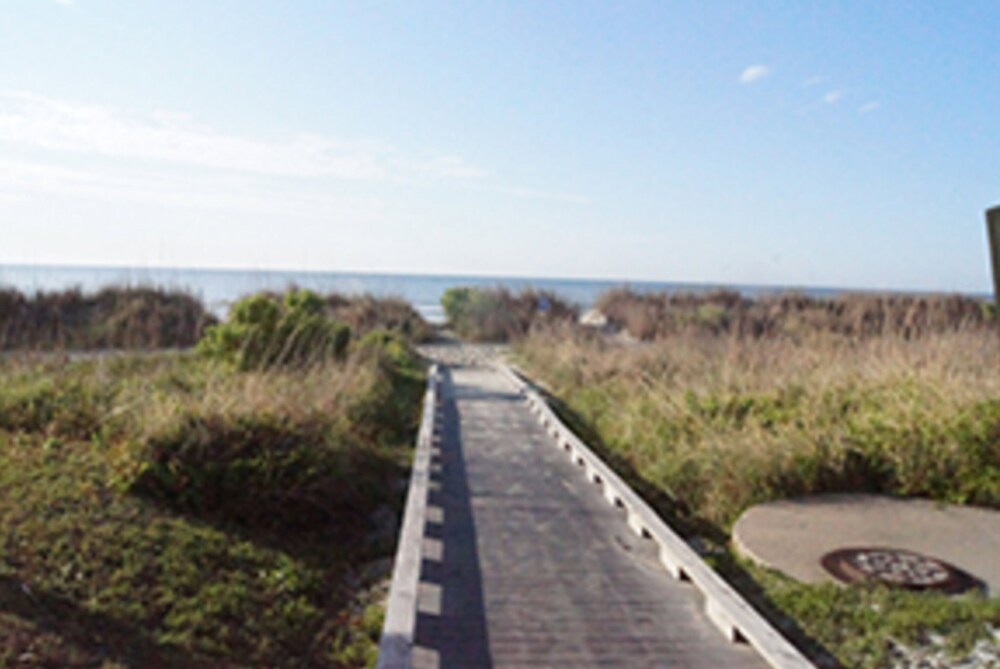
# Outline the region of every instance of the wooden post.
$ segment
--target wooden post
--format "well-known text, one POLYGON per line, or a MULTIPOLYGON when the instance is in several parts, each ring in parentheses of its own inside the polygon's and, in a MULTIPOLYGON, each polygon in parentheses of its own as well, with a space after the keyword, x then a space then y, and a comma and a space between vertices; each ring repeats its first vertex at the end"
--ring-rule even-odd
POLYGON ((995 207, 986 211, 987 225, 991 251, 996 311, 995 316, 997 321, 1000 322, 1000 207, 995 207))

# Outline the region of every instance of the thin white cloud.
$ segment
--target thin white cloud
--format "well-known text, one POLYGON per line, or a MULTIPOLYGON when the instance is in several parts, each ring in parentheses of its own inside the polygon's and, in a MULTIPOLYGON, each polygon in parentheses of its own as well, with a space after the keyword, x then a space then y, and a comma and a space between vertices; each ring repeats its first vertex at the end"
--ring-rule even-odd
POLYGON ((114 202, 134 202, 184 208, 324 215, 363 214, 382 210, 384 194, 352 197, 332 194, 338 181, 365 182, 379 189, 400 184, 444 183, 509 196, 577 205, 590 201, 578 195, 499 183, 484 170, 451 153, 405 153, 386 142, 346 140, 301 133, 279 138, 259 138, 222 132, 200 123, 189 114, 162 110, 140 113, 25 93, 0 91, 0 201, 55 196, 114 202), (3 157, 3 146, 15 149, 12 156, 3 157), (26 160, 14 158, 18 153, 33 157, 26 160))
POLYGON ((832 90, 827 93, 823 98, 823 102, 827 104, 835 104, 839 102, 843 97, 844 93, 842 90, 832 90))
POLYGON ((366 182, 380 189, 400 184, 446 183, 507 196, 573 205, 588 203, 590 199, 574 194, 496 182, 486 171, 451 153, 407 153, 386 142, 335 139, 321 135, 300 133, 282 137, 261 138, 217 131, 188 114, 162 109, 144 113, 20 92, 0 92, 0 156, 5 145, 32 159, 0 158, 0 191, 3 200, 58 196, 113 202, 126 201, 182 208, 329 215, 372 213, 384 207, 380 196, 345 197, 331 194, 333 181, 366 182))
POLYGON ((487 177, 488 173, 484 170, 468 164, 459 157, 445 155, 414 164, 412 169, 417 175, 443 179, 481 179, 487 177))
POLYGON ((871 101, 859 107, 859 113, 866 114, 878 110, 882 105, 877 101, 871 101))
POLYGON ((406 154, 387 142, 338 139, 315 134, 299 133, 277 138, 259 138, 226 133, 199 123, 189 115, 161 110, 143 113, 19 92, 0 92, 0 141, 48 150, 185 166, 284 177, 329 177, 341 179, 379 181, 430 178, 457 180, 483 178, 487 173, 455 156, 422 156, 406 154))
POLYGON ((748 66, 748 67, 744 69, 739 78, 739 82, 742 84, 749 84, 760 80, 770 75, 771 71, 767 65, 760 64, 748 66))
POLYGON ((267 212, 275 215, 357 213, 381 209, 385 205, 376 197, 341 197, 270 183, 251 175, 217 174, 209 176, 190 177, 111 168, 87 169, 70 168, 32 161, 0 159, 0 193, 16 193, 19 199, 35 196, 69 196, 115 203, 133 202, 183 208, 267 212))
POLYGON ((814 75, 816 76, 811 76, 803 80, 803 87, 812 87, 823 83, 824 79, 822 76, 814 75))
POLYGON ((557 192, 514 186, 497 186, 492 189, 498 193, 524 199, 528 199, 545 200, 567 204, 576 205, 583 205, 588 204, 592 201, 588 197, 571 193, 557 192))

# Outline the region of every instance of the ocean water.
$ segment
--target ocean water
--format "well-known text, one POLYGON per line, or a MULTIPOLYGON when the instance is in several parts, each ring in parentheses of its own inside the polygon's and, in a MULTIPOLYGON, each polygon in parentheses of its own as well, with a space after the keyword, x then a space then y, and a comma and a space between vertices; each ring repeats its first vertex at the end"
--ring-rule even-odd
POLYGON ((282 290, 292 286, 311 289, 321 293, 336 292, 352 295, 363 294, 399 297, 408 301, 428 320, 439 323, 445 319, 439 299, 447 289, 457 286, 493 287, 504 286, 515 291, 524 288, 552 291, 586 309, 593 305, 600 294, 613 288, 626 286, 640 292, 702 292, 722 288, 736 290, 748 296, 795 290, 814 297, 832 296, 845 291, 834 288, 805 288, 790 286, 729 286, 718 284, 511 277, 462 276, 212 269, 179 269, 124 267, 89 267, 22 265, 0 265, 0 286, 14 287, 24 292, 60 290, 77 286, 87 293, 111 285, 152 286, 186 290, 200 297, 214 313, 224 315, 232 303, 243 296, 263 290, 282 290))

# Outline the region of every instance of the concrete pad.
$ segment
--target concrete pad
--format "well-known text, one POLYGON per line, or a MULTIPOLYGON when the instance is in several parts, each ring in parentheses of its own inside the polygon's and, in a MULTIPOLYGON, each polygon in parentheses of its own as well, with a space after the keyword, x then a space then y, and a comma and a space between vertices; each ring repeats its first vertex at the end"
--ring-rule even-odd
POLYGON ((734 526, 733 541, 740 553, 767 567, 775 569, 803 582, 814 583, 834 580, 819 563, 823 555, 835 549, 855 547, 880 547, 904 549, 940 559, 964 570, 984 583, 992 597, 1000 596, 1000 512, 981 508, 942 504, 926 500, 896 498, 876 495, 843 494, 806 497, 768 503, 749 508, 734 526))

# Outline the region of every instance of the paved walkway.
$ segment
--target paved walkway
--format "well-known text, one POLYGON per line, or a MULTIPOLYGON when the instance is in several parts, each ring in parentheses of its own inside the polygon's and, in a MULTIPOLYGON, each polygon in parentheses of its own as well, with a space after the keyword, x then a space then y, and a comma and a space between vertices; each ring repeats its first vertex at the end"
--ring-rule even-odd
POLYGON ((441 423, 429 503, 416 632, 416 666, 449 668, 502 667, 763 667, 763 663, 749 646, 729 643, 706 618, 696 590, 670 578, 660 566, 651 543, 632 535, 623 519, 551 441, 504 377, 487 367, 458 365, 443 368, 441 423))
POLYGON ((814 583, 833 580, 820 563, 823 555, 836 549, 856 547, 876 547, 904 549, 943 560, 965 571, 983 583, 991 596, 1000 596, 1000 511, 943 504, 921 499, 900 499, 883 496, 858 494, 831 494, 771 502, 753 507, 744 513, 734 527, 734 541, 739 550, 761 564, 781 571, 801 581, 814 583))

